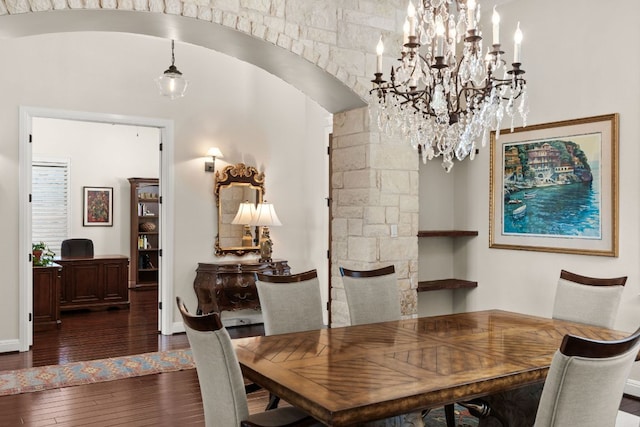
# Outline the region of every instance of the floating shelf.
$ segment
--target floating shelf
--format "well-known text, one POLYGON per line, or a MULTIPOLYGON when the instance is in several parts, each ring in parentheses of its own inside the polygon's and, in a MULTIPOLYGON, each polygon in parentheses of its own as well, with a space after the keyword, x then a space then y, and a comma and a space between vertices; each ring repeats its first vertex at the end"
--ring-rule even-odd
POLYGON ((450 289, 460 289, 477 288, 477 282, 473 281, 464 280, 451 278, 452 279, 445 279, 424 281, 420 281, 418 284, 417 292, 433 291, 437 290, 450 289))
POLYGON ((478 235, 478 231, 468 230, 419 230, 417 236, 420 237, 472 237, 478 235))

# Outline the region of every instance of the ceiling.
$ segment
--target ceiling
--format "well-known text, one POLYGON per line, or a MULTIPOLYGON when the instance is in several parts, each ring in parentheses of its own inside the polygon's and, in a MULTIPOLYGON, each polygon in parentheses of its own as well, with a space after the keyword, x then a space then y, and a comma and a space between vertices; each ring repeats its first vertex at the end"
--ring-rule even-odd
POLYGON ((211 49, 232 56, 261 68, 284 80, 304 93, 330 112, 335 113, 365 106, 366 102, 338 79, 307 60, 285 49, 233 29, 206 21, 174 15, 144 12, 109 10, 61 10, 0 16, 0 38, 12 38, 51 33, 86 31, 110 31, 150 35, 189 43, 211 49))

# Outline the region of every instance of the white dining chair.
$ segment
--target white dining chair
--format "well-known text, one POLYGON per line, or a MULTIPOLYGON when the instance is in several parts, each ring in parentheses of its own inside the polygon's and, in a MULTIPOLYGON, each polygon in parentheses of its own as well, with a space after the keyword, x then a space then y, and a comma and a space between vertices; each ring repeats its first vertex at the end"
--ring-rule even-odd
POLYGON ((291 406, 249 415, 248 405, 242 373, 229 335, 217 312, 201 315, 191 315, 179 296, 176 301, 183 320, 195 363, 203 402, 205 423, 206 427, 285 427, 317 425, 317 421, 303 411, 291 406))
POLYGON ((552 314, 552 318, 556 319, 572 321, 609 328, 613 328, 624 287, 627 277, 607 278, 596 278, 579 275, 562 269, 556 291, 552 314))
POLYGON ((394 265, 384 267, 372 270, 353 270, 342 267, 340 268, 350 319, 351 325, 365 324, 397 320, 401 319, 401 305, 397 279, 394 265))
MULTIPOLYGON (((324 328, 320 287, 316 269, 302 273, 283 275, 274 275, 263 273, 255 273, 255 282, 260 302, 263 318, 265 335, 271 335, 320 329, 324 328)), ((278 406, 280 398, 271 393, 266 410, 274 409, 278 406)))
POLYGON ((543 389, 538 408, 534 427, 615 427, 619 408, 627 378, 640 349, 640 328, 635 333, 622 340, 610 341, 591 340, 571 335, 566 335, 554 356, 543 389))
POLYGON ((255 280, 263 316, 265 335, 271 335, 320 329, 324 328, 320 284, 315 269, 303 273, 284 275, 275 275, 256 273, 255 280))

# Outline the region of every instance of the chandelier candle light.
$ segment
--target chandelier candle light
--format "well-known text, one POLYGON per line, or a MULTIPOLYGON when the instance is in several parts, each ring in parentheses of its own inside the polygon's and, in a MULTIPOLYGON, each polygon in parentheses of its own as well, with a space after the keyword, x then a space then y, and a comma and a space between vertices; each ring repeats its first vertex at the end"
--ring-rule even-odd
POLYGON ((503 57, 505 52, 501 50, 499 30, 500 18, 494 6, 492 18, 493 43, 483 55, 482 33, 477 24, 480 19, 480 5, 474 0, 421 0, 417 9, 410 0, 403 30, 403 42, 398 65, 391 67, 390 81, 383 80, 382 65, 383 44, 381 36, 376 49, 377 58, 371 95, 370 111, 380 130, 391 136, 399 134, 409 141, 421 154, 424 162, 442 155, 442 166, 449 173, 455 159, 475 158, 478 140, 484 148, 493 129, 499 138, 500 127, 505 114, 510 118, 513 131, 515 115, 519 114, 525 127, 528 111, 526 84, 521 67, 521 52, 522 34, 519 21, 514 39, 514 54, 510 69, 503 57))

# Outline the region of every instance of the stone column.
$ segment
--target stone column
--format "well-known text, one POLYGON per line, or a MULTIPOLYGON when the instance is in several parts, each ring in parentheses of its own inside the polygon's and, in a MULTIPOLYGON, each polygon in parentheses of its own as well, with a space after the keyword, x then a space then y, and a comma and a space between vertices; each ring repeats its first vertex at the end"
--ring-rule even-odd
POLYGON ((366 270, 393 264, 397 272, 401 294, 403 317, 413 317, 417 312, 418 243, 417 238, 419 201, 418 180, 418 154, 408 143, 399 138, 391 138, 379 132, 375 123, 371 126, 368 108, 367 107, 334 114, 332 165, 332 296, 332 326, 344 326, 350 323, 339 267, 343 266, 352 269, 366 270), (392 235, 397 228, 397 237, 392 235))

